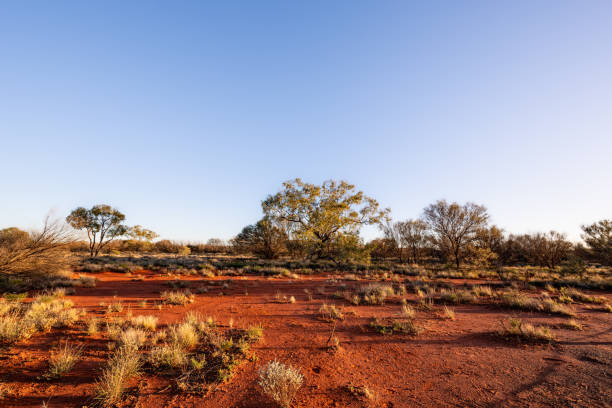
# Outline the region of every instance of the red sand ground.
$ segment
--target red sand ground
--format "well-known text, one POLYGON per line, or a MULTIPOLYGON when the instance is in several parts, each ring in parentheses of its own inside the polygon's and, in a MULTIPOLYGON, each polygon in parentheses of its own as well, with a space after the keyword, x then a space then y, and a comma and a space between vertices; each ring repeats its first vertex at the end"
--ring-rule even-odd
MULTIPOLYGON (((483 305, 455 305, 456 321, 442 320, 438 316, 440 305, 429 311, 417 311, 417 323, 427 329, 420 336, 396 335, 383 336, 370 330, 368 324, 372 317, 396 317, 401 309, 397 301, 381 306, 345 306, 345 320, 339 323, 336 331, 342 349, 334 353, 325 347, 332 326, 318 317, 318 310, 323 302, 341 305, 345 302, 331 298, 339 285, 327 283, 325 276, 296 280, 235 277, 227 290, 215 285, 208 293, 196 295, 195 303, 185 306, 165 306, 161 311, 152 306, 171 279, 142 271, 145 281, 133 281, 122 273, 106 273, 95 275, 100 280, 95 288, 76 288, 76 294, 69 297, 77 307, 85 308, 89 315, 103 316, 105 308, 99 304, 120 301, 136 315, 154 314, 160 318, 160 325, 177 322, 190 310, 213 316, 226 326, 231 318, 237 328, 259 323, 264 326, 264 340, 253 347, 259 359, 254 362, 245 361, 230 380, 204 397, 172 392, 168 378, 148 374, 132 382, 125 405, 139 407, 216 407, 271 408, 276 406, 260 393, 255 382, 258 367, 274 358, 302 369, 305 379, 293 407, 612 407, 612 314, 574 304, 585 331, 554 330, 558 340, 554 345, 532 345, 507 342, 495 336, 501 321, 509 316, 518 316, 525 321, 538 324, 558 324, 568 319, 543 314, 511 311, 483 305), (374 399, 353 396, 346 388, 348 384, 365 386, 373 392, 374 399), (297 298, 296 304, 278 303, 273 299, 276 292, 297 298), (142 300, 149 300, 148 308, 138 306, 142 300), (313 297, 311 301, 303 289, 308 289, 313 297)), ((51 407, 91 407, 95 381, 109 354, 103 335, 87 336, 83 326, 34 336, 31 340, 0 350, 0 380, 10 388, 9 396, 0 401, 1 407, 40 407, 44 400, 51 407), (84 358, 68 375, 59 380, 49 381, 37 378, 47 370, 49 352, 62 338, 85 343, 84 358)), ((186 278, 194 281, 192 287, 209 284, 214 279, 186 278)), ((364 282, 346 282, 350 287, 364 282)))

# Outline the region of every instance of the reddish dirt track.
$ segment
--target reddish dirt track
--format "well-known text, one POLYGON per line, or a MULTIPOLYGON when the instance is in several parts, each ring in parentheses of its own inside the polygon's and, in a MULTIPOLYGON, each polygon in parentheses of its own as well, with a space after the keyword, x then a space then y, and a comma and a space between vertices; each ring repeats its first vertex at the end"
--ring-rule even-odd
MULTIPOLYGON (((396 317, 400 310, 399 302, 391 301, 383 306, 352 306, 331 297, 339 284, 328 283, 325 277, 302 278, 298 280, 234 277, 228 289, 210 285, 211 281, 221 279, 183 278, 194 281, 192 287, 209 286, 209 293, 196 295, 195 303, 184 306, 164 306, 161 311, 152 306, 171 279, 142 271, 145 281, 134 281, 120 273, 95 274, 99 281, 95 288, 76 288, 76 294, 69 297, 77 307, 86 309, 89 315, 103 316, 105 308, 99 303, 121 301, 135 316, 152 314, 159 317, 161 326, 179 321, 190 310, 213 316, 224 326, 232 319, 236 328, 258 323, 264 326, 264 340, 254 346, 258 361, 245 361, 230 380, 205 396, 179 394, 169 389, 169 378, 147 374, 131 383, 124 406, 147 407, 214 407, 271 408, 276 406, 260 393, 255 382, 258 367, 273 358, 300 368, 306 379, 294 402, 295 407, 612 407, 612 315, 580 305, 573 305, 585 331, 554 330, 558 340, 553 346, 511 343, 495 336, 501 321, 509 316, 518 316, 526 322, 555 325, 568 319, 544 314, 512 311, 484 305, 455 305, 456 321, 444 320, 438 317, 440 305, 429 311, 417 311, 416 321, 427 330, 416 337, 395 334, 384 336, 368 328, 371 317, 396 317), (332 326, 319 318, 318 310, 323 302, 344 305, 345 319, 335 328, 342 348, 334 353, 325 347, 332 326), (367 386, 375 397, 370 400, 352 395, 346 388, 347 384, 367 386), (275 302, 276 292, 298 299, 294 304, 275 302), (149 300, 149 306, 143 309, 138 305, 143 300, 149 300), (303 289, 308 289, 314 299, 310 299, 303 289)), ((91 407, 95 381, 109 353, 103 335, 88 336, 82 326, 39 335, 0 351, 0 380, 10 388, 9 396, 0 401, 1 407, 39 407, 46 400, 50 407, 91 407), (46 371, 49 351, 61 339, 84 342, 84 359, 64 378, 52 381, 37 378, 46 371)), ((348 286, 360 285, 364 282, 345 282, 348 286)), ((407 300, 417 300, 412 293, 407 300)))

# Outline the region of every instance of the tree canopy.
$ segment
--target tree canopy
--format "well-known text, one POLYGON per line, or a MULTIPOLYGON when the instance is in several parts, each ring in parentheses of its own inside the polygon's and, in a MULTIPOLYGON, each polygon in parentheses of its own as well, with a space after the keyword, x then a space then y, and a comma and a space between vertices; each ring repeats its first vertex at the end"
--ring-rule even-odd
POLYGON ((343 235, 358 235, 360 228, 364 225, 379 224, 388 213, 389 209, 379 209, 379 203, 374 199, 367 196, 361 191, 356 191, 355 186, 345 181, 328 180, 320 185, 306 183, 299 178, 283 183, 283 188, 277 193, 268 197, 262 204, 263 212, 270 220, 286 224, 288 230, 292 237, 312 244, 311 254, 320 257, 332 257, 334 243, 339 241, 343 235))
POLYGON ((79 207, 75 209, 66 217, 66 221, 74 228, 78 230, 86 230, 89 241, 90 256, 93 257, 97 256, 102 248, 114 239, 124 235, 128 232, 129 228, 124 223, 125 219, 125 215, 118 210, 106 204, 95 205, 90 209, 79 207))
POLYGON ((581 227, 583 231, 582 237, 588 247, 591 256, 598 261, 606 265, 612 265, 612 220, 601 220, 590 225, 584 225, 581 227))
POLYGON ((476 239, 478 231, 487 225, 489 216, 486 207, 469 202, 463 205, 454 202, 449 204, 444 200, 440 200, 424 208, 424 218, 433 234, 438 249, 452 257, 458 270, 463 259, 465 249, 469 245, 476 239))

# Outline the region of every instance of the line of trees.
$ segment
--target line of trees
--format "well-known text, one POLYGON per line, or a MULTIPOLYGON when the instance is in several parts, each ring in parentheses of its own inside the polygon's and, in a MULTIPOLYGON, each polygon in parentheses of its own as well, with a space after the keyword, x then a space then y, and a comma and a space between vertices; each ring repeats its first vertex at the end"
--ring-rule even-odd
MULTIPOLYGON (((571 244, 565 235, 555 231, 525 234, 505 234, 503 230, 489 223, 490 216, 486 207, 470 202, 462 204, 440 200, 424 208, 421 218, 392 222, 389 208, 381 208, 378 202, 344 181, 327 181, 318 186, 296 179, 284 183, 280 191, 267 197, 261 204, 264 217, 254 224, 247 226, 227 245, 222 240, 214 239, 205 244, 187 244, 166 240, 153 241, 159 237, 156 233, 139 225, 128 227, 125 215, 115 208, 105 204, 96 205, 90 208, 77 207, 65 219, 74 230, 83 230, 88 237, 87 250, 92 258, 109 248, 138 251, 152 251, 184 255, 192 253, 223 252, 229 248, 238 253, 251 253, 260 257, 273 259, 285 255, 295 258, 328 259, 338 262, 365 261, 373 258, 394 258, 401 262, 422 263, 426 258, 452 263, 458 268, 465 263, 486 266, 528 264, 554 268, 572 257, 612 266, 612 220, 602 220, 582 227, 584 244, 571 244), (383 236, 366 244, 359 236, 361 228, 367 225, 378 225, 383 236)), ((43 271, 60 268, 65 249, 76 243, 73 233, 60 224, 46 221, 42 230, 37 232, 27 232, 14 228, 0 229, 0 274, 17 274, 35 270, 43 271)))
POLYGON ((356 190, 354 185, 344 182, 327 181, 318 186, 296 179, 284 183, 282 189, 262 202, 263 218, 255 224, 247 226, 231 242, 239 253, 249 252, 265 258, 276 258, 282 255, 341 261, 366 259, 370 256, 381 258, 395 258, 402 262, 420 263, 427 257, 453 263, 457 269, 465 263, 487 266, 526 264, 555 268, 570 257, 578 255, 592 261, 612 266, 612 221, 604 220, 591 225, 582 226, 583 236, 586 246, 572 244, 564 234, 555 231, 525 234, 505 234, 501 228, 489 224, 490 217, 486 207, 470 202, 462 204, 440 200, 424 208, 421 218, 391 222, 389 209, 381 209, 377 201, 356 190), (359 237, 360 228, 365 225, 379 225, 384 236, 365 245, 359 237))

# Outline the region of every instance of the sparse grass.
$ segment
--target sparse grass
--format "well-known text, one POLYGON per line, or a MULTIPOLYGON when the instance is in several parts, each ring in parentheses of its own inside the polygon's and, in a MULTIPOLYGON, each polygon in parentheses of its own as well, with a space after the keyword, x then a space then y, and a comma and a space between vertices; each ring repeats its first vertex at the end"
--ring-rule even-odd
POLYGON ((146 316, 142 315, 131 318, 131 324, 135 327, 141 328, 145 330, 151 331, 155 331, 157 325, 158 319, 156 316, 150 315, 146 316))
POLYGON ((356 294, 351 297, 349 301, 354 304, 361 304, 361 303, 373 305, 379 305, 384 304, 387 297, 394 296, 395 292, 392 286, 378 283, 372 283, 365 286, 360 287, 356 294))
POLYGON ((277 292, 274 297, 275 301, 279 303, 295 303, 296 300, 294 296, 288 296, 283 294, 279 292, 277 292))
POLYGON ((97 405, 105 408, 109 408, 114 406, 121 401, 125 391, 126 383, 129 379, 140 374, 141 363, 140 358, 136 350, 132 348, 120 348, 109 361, 107 368, 103 372, 96 384, 96 394, 95 398, 97 405))
POLYGON ((92 336, 98 333, 99 332, 99 328, 98 319, 94 317, 88 321, 87 326, 87 331, 88 335, 92 336))
POLYGON ((380 334, 387 335, 398 333, 407 334, 415 336, 419 334, 423 330, 416 325, 412 319, 408 319, 396 320, 390 323, 385 323, 375 318, 370 322, 369 327, 380 334))
POLYGON ((65 292, 57 291, 55 293, 40 296, 34 299, 33 303, 27 304, 19 303, 19 301, 7 303, 3 301, 0 305, 0 342, 7 343, 12 343, 29 338, 38 331, 47 331, 55 327, 67 327, 71 326, 79 320, 80 314, 79 310, 72 309, 73 303, 72 301, 59 298, 65 292))
POLYGON ((109 305, 107 310, 108 310, 109 313, 116 312, 122 312, 124 308, 124 305, 120 302, 114 302, 109 305))
POLYGON ((453 304, 465 304, 474 303, 476 299, 475 298, 473 293, 467 290, 443 290, 440 294, 440 301, 453 304))
POLYGON ((573 288, 561 288, 560 293, 561 291, 561 296, 568 297, 571 299, 584 303, 598 304, 602 304, 606 303, 606 298, 602 296, 591 296, 583 293, 573 288))
POLYGON ((249 326, 246 331, 246 336, 248 340, 253 342, 255 341, 259 341, 263 336, 263 327, 261 326, 249 326))
POLYGON ((374 394, 373 393, 367 386, 363 386, 348 384, 346 387, 347 391, 357 398, 365 398, 369 400, 374 398, 374 394))
POLYGON ((343 314, 341 309, 332 304, 333 305, 328 305, 324 303, 319 309, 319 313, 322 319, 329 321, 338 320, 343 320, 344 318, 343 314))
POLYGON ((259 377, 258 384, 261 388, 264 394, 268 396, 283 408, 289 408, 296 394, 303 382, 303 377, 299 370, 274 360, 267 364, 259 370, 259 377))
POLYGON ((571 330, 580 331, 584 330, 583 329, 583 325, 574 319, 571 319, 566 322, 561 324, 561 327, 571 330))
POLYGON ((121 326, 117 324, 107 322, 106 325, 106 333, 109 339, 113 340, 117 340, 122 332, 121 326))
POLYGON ((440 315, 444 319, 455 320, 456 318, 456 316, 454 310, 446 306, 444 306, 440 315))
POLYGON ((155 368, 178 368, 185 367, 188 362, 188 352, 177 343, 172 343, 168 344, 164 344, 158 347, 154 347, 149 354, 149 361, 155 368))
POLYGON ((480 297, 485 296, 489 296, 487 297, 493 296, 493 291, 491 287, 487 286, 482 286, 476 285, 472 287, 472 291, 475 296, 480 297))
POLYGON ((49 379, 55 379, 63 376, 70 371, 81 358, 82 354, 82 346, 76 346, 66 342, 63 345, 59 347, 58 351, 51 355, 49 362, 49 370, 44 376, 49 379))
POLYGON ((550 328, 543 326, 534 326, 528 323, 523 323, 520 319, 510 318, 508 320, 508 326, 502 321, 502 328, 498 333, 500 336, 520 339, 533 342, 549 342, 554 341, 555 337, 550 328))
POLYGON ((28 339, 36 332, 36 328, 31 321, 24 320, 20 314, 13 312, 0 317, 0 342, 9 344, 28 339))
POLYGON ((122 331, 119 335, 118 339, 119 347, 124 348, 131 348, 138 349, 142 347, 145 343, 147 339, 147 333, 142 330, 130 327, 122 331))
POLYGON ((542 300, 529 297, 522 293, 515 291, 500 294, 499 301, 501 305, 514 309, 543 312, 567 316, 575 316, 575 312, 569 307, 559 303, 550 298, 546 297, 542 300))
POLYGON ((401 306, 401 311, 400 313, 402 317, 408 318, 410 319, 415 317, 416 313, 414 309, 409 305, 405 304, 401 306))
POLYGON ((185 318, 183 323, 169 328, 166 336, 153 336, 150 343, 155 344, 161 341, 166 341, 152 348, 147 360, 151 367, 157 370, 171 370, 166 372, 175 376, 175 385, 179 391, 200 393, 208 391, 211 384, 226 381, 233 373, 234 368, 245 358, 252 342, 256 341, 262 337, 263 331, 262 327, 251 326, 248 330, 230 329, 228 337, 217 329, 213 319, 208 317, 205 322, 200 314, 190 313, 185 318))
POLYGON ((551 299, 545 299, 541 304, 541 310, 553 314, 557 314, 565 316, 569 316, 571 317, 575 316, 575 312, 569 307, 565 305, 558 303, 551 299))
POLYGON ((194 299, 193 295, 188 292, 170 291, 165 291, 161 293, 162 301, 167 304, 178 305, 185 305, 189 303, 193 303, 194 299))
POLYGON ((602 307, 602 309, 603 311, 608 313, 612 313, 612 305, 608 304, 604 304, 602 307))
POLYGON ((91 288, 96 286, 96 278, 91 276, 84 275, 80 275, 79 278, 79 282, 81 286, 91 288))
POLYGON ((198 333, 196 329, 192 324, 186 322, 169 328, 169 335, 173 343, 175 343, 179 345, 185 349, 189 349, 194 347, 198 344, 199 338, 198 333))

